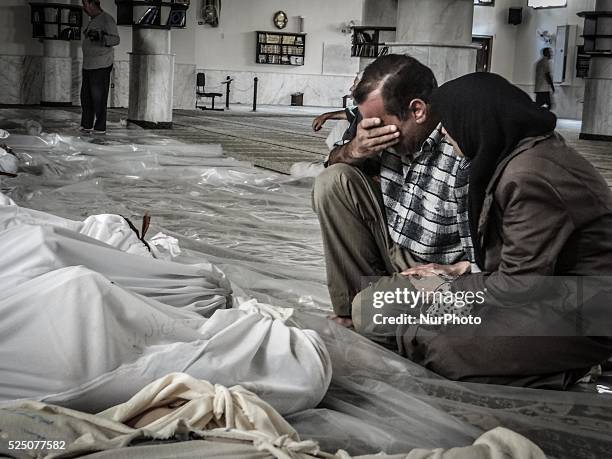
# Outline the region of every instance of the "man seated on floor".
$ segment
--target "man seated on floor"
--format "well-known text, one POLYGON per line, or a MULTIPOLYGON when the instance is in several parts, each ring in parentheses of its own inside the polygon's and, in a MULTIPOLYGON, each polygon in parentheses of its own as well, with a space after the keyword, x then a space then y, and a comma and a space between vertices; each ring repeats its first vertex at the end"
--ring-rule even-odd
POLYGON ((352 326, 351 305, 354 297, 364 287, 361 283, 364 277, 391 275, 413 266, 432 263, 446 266, 440 267, 446 274, 459 275, 468 271, 474 258, 467 215, 467 170, 470 162, 454 155, 452 146, 445 142, 438 119, 430 115, 428 99, 437 82, 431 70, 413 58, 405 55, 388 55, 379 58, 367 67, 353 94, 363 119, 358 125, 354 139, 332 150, 328 161, 329 167, 316 178, 312 202, 321 225, 326 263, 328 287, 335 315, 331 317, 341 325, 352 326), (360 167, 367 159, 380 156, 380 183, 363 173, 360 167))

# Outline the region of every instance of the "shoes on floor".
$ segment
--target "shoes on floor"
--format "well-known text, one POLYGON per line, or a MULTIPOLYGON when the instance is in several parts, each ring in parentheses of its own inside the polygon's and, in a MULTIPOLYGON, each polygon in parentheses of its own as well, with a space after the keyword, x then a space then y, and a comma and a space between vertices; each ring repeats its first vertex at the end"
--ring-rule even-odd
POLYGON ((82 132, 87 133, 91 133, 93 130, 93 128, 86 128, 82 126, 80 126, 79 130, 82 132))
POLYGON ((106 130, 93 130, 93 134, 96 135, 104 135, 106 134, 106 130))

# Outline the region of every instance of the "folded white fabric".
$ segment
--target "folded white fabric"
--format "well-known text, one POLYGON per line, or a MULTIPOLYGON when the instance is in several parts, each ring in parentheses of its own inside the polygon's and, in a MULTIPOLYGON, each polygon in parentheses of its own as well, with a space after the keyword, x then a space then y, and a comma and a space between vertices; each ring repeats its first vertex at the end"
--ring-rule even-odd
MULTIPOLYGON (((257 431, 258 437, 269 441, 282 437, 294 442, 299 441, 298 435, 274 408, 241 386, 227 387, 194 378, 184 373, 171 373, 149 384, 127 401, 96 415, 45 403, 30 401, 0 410, 0 427, 4 438, 21 438, 27 447, 31 435, 39 439, 62 439, 62 444, 53 451, 53 442, 49 440, 50 448, 43 441, 43 447, 24 451, 33 455, 43 454, 47 457, 70 457, 98 451, 110 451, 128 445, 135 440, 154 439, 158 440, 184 438, 194 434, 196 438, 204 431, 217 429, 224 432, 235 429, 239 431, 257 431)), ((0 454, 10 452, 0 437, 0 454)))
POLYGON ((171 260, 181 254, 181 250, 177 239, 161 232, 158 232, 148 240, 148 242, 156 258, 171 260))
MULTIPOLYGON (((321 459, 545 459, 544 453, 533 443, 515 432, 499 427, 484 433, 472 445, 447 449, 416 449, 404 454, 387 455, 383 453, 353 457, 343 450, 332 453, 321 451, 317 443, 310 440, 301 440, 296 432, 271 406, 240 386, 229 388, 196 379, 184 374, 176 373, 167 375, 143 388, 128 401, 95 415, 38 402, 29 402, 0 410, 0 426, 6 438, 20 438, 26 446, 42 439, 43 449, 24 449, 23 453, 33 457, 41 453, 50 458, 72 457, 98 451, 103 453, 92 457, 122 457, 139 458, 192 457, 195 450, 206 451, 206 457, 232 458, 321 459), (175 440, 199 438, 206 441, 189 441, 171 444, 171 452, 165 444, 135 446, 131 444, 148 440, 171 439, 175 440), (46 446, 58 438, 63 438, 61 449, 46 446), (245 446, 228 452, 227 444, 245 446)), ((0 453, 9 452, 0 440, 0 453)))
POLYGON ((125 218, 115 214, 101 214, 87 217, 82 223, 78 233, 80 233, 106 243, 124 252, 143 256, 152 257, 151 253, 144 243, 140 240, 138 236, 128 223, 125 218))
POLYGON ((152 431, 164 438, 170 438, 177 430, 179 423, 183 423, 195 430, 209 430, 217 428, 245 430, 256 430, 274 438, 287 435, 296 440, 300 439, 294 429, 268 404, 249 391, 240 386, 229 388, 203 380, 199 380, 183 373, 172 373, 146 386, 126 402, 101 412, 99 416, 137 428, 142 428, 152 431))
MULTIPOLYGON (((105 243, 125 252, 151 257, 152 256, 145 245, 123 217, 113 214, 91 215, 81 222, 67 219, 43 212, 14 205, 4 205, 4 200, 0 198, 0 229, 5 229, 9 227, 24 224, 66 228, 105 243)), ((2 195, 3 198, 8 198, 2 195)))

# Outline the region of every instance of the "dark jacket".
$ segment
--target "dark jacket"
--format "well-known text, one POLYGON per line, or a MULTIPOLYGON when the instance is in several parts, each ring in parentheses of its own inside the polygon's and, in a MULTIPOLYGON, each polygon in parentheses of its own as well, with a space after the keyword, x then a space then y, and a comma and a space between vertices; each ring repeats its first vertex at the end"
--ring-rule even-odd
POLYGON ((586 276, 612 275, 612 193, 603 178, 589 162, 565 143, 563 138, 556 133, 547 136, 525 139, 498 167, 489 185, 479 222, 478 236, 484 250, 484 273, 467 275, 456 282, 458 288, 468 290, 482 290, 486 288, 492 292, 520 290, 511 277, 531 274, 563 276, 568 275, 586 276))
MULTIPOLYGON (((416 337, 407 335, 402 338, 403 352, 414 360, 450 379, 536 387, 565 388, 586 373, 591 366, 602 362, 612 355, 612 341, 599 332, 589 333, 574 327, 585 325, 576 319, 583 311, 567 313, 562 307, 567 297, 559 297, 558 277, 535 278, 531 275, 552 276, 581 276, 569 279, 568 284, 592 275, 612 276, 612 195, 605 181, 589 162, 568 146, 557 133, 544 136, 525 139, 498 167, 488 187, 480 218, 478 235, 483 247, 485 272, 466 275, 453 282, 453 291, 487 291, 487 304, 475 314, 482 316, 482 325, 475 327, 465 336, 458 336, 451 330, 416 337)), ((612 301, 597 297, 594 308, 605 321, 589 321, 599 330, 612 330, 607 324, 612 318, 612 301)), ((571 284, 567 290, 574 294, 571 284)))

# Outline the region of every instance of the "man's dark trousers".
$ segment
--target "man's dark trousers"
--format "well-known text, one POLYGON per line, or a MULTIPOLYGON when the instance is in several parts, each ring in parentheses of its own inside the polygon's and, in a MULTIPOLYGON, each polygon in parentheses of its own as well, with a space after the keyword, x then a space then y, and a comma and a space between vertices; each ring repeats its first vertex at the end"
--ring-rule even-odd
POLYGON ((107 104, 110 82, 110 76, 113 66, 108 67, 97 69, 83 69, 82 74, 81 97, 82 114, 81 125, 84 129, 89 129, 93 128, 97 131, 106 131, 107 104))

